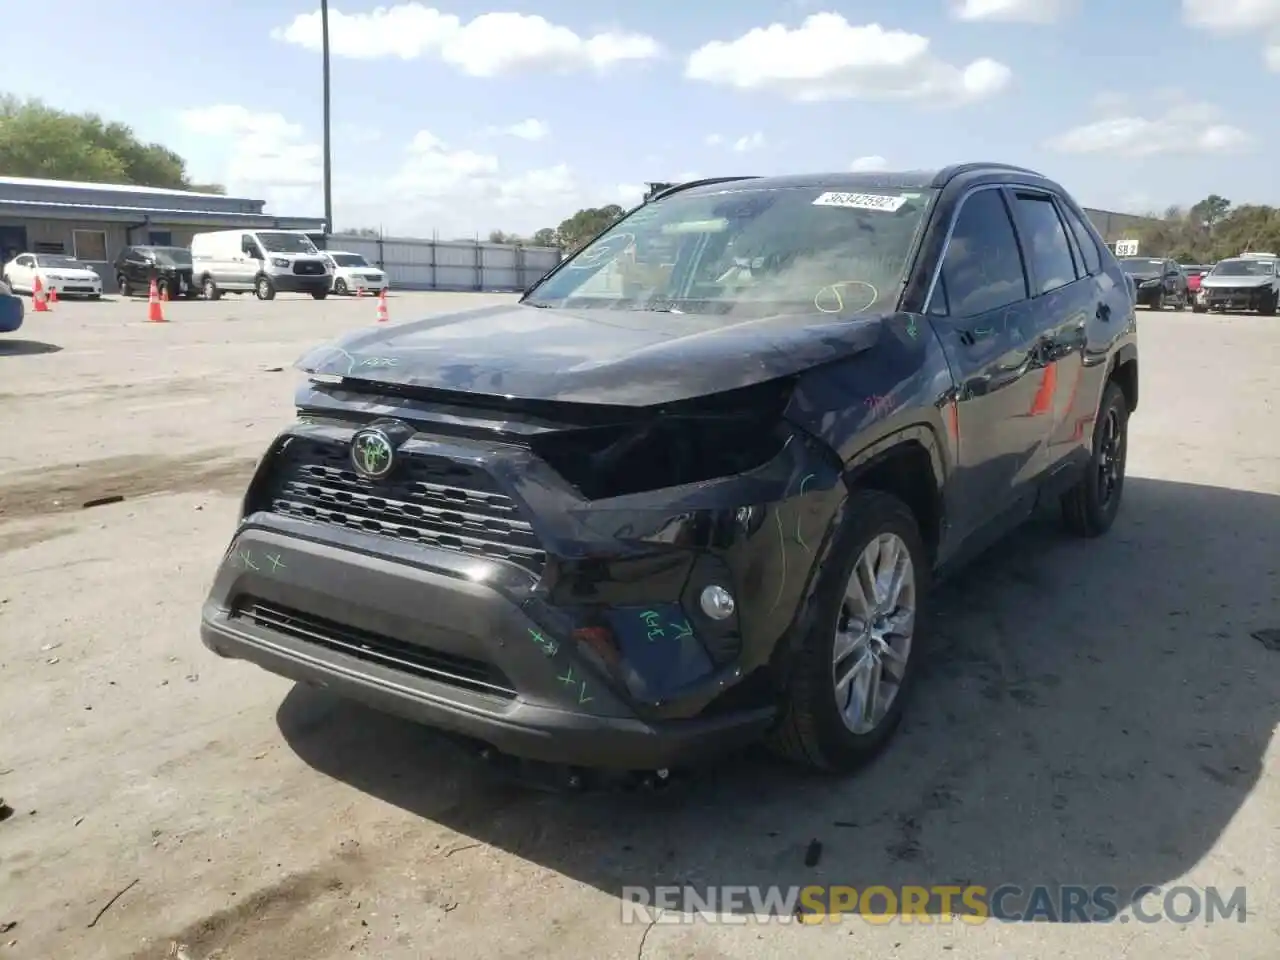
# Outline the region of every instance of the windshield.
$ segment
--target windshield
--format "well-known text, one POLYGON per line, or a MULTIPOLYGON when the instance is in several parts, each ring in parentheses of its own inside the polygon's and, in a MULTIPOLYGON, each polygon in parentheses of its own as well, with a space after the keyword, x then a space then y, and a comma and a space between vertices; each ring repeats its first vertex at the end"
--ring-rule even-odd
POLYGON ((1275 269, 1275 262, 1267 260, 1239 259, 1222 261, 1214 267, 1210 274, 1212 276, 1269 276, 1273 274, 1275 269))
POLYGON ((842 314, 895 309, 913 244, 934 191, 890 191, 874 194, 831 192, 815 187, 757 188, 735 184, 711 194, 678 194, 640 207, 578 253, 523 301, 537 306, 669 311, 679 313, 768 315, 788 312, 842 314))
POLYGON ((370 266, 368 262, 363 256, 354 254, 344 254, 338 253, 329 255, 329 259, 338 267, 366 267, 370 266))
POLYGON ((37 266, 45 268, 80 269, 89 269, 85 264, 71 257, 52 255, 36 255, 35 258, 37 266))
POLYGON ((306 236, 301 234, 281 232, 260 232, 256 235, 268 253, 305 253, 314 254, 318 252, 316 248, 306 236))
POLYGON ((185 248, 171 247, 156 247, 151 249, 158 261, 177 266, 192 266, 191 252, 185 248))
POLYGON ((1163 269, 1164 261, 1159 259, 1141 258, 1125 258, 1120 261, 1123 271, 1130 273, 1148 273, 1159 272, 1163 269))

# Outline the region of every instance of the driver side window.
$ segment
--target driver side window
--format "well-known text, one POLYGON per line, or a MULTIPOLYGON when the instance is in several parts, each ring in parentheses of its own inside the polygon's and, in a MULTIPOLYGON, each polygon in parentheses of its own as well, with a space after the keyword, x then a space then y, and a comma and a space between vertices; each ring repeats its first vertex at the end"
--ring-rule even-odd
POLYGON ((929 314, 936 315, 941 304, 953 318, 973 317, 1028 299, 1027 282, 1021 253, 1010 215, 999 189, 980 189, 965 200, 956 221, 929 307, 929 314))

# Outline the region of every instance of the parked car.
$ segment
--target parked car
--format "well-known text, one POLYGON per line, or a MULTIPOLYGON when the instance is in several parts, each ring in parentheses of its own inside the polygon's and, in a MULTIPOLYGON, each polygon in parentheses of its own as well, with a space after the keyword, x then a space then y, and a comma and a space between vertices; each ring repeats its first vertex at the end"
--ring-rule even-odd
POLYGON ((1222 260, 1201 278, 1200 288, 1193 306, 1194 312, 1250 310, 1265 315, 1275 315, 1280 301, 1280 258, 1273 253, 1246 254, 1222 260))
POLYGON ((123 248, 113 264, 120 295, 127 297, 139 294, 148 294, 151 282, 155 280, 159 296, 195 298, 201 291, 193 280, 191 251, 185 248, 170 246, 138 245, 123 248))
POLYGON ((96 271, 83 262, 64 255, 23 253, 5 264, 3 270, 3 280, 13 291, 32 295, 37 275, 46 295, 55 291, 59 297, 71 295, 84 296, 97 300, 102 294, 102 279, 96 271))
POLYGON ((0 281, 0 333, 12 333, 21 328, 24 318, 24 304, 21 298, 15 295, 8 284, 0 281))
POLYGON ((242 294, 253 291, 260 300, 271 300, 280 292, 308 293, 317 300, 326 298, 332 284, 332 276, 324 258, 306 234, 300 231, 272 230, 231 230, 195 234, 191 246, 194 278, 207 299, 217 300, 226 292, 242 294))
POLYGON ((456 734, 485 751, 584 769, 651 771, 692 764, 763 736, 783 754, 822 770, 849 771, 874 754, 895 731, 928 650, 919 642, 935 581, 1031 515, 1037 501, 1059 501, 1067 530, 1084 538, 1106 534, 1122 504, 1129 418, 1139 398, 1136 317, 1123 272, 1076 202, 1056 182, 1019 167, 970 163, 932 172, 717 178, 684 184, 643 203, 533 285, 518 302, 354 332, 298 361, 309 378, 294 397, 301 417, 269 444, 244 497, 242 514, 201 614, 206 647, 456 734), (660 270, 671 236, 679 239, 674 270, 660 270))
POLYGON ((387 275, 380 268, 369 263, 363 255, 344 251, 332 251, 326 250, 321 253, 328 265, 332 276, 332 292, 338 295, 352 294, 362 289, 369 293, 379 293, 388 286, 387 275))
POLYGON ((1197 264, 1189 265, 1184 264, 1180 266, 1187 279, 1187 283, 1188 297, 1194 302, 1195 295, 1199 289, 1202 276, 1212 269, 1212 265, 1201 265, 1197 264))
POLYGON ((1184 310, 1190 301, 1187 286, 1187 279, 1177 262, 1166 258, 1126 257, 1119 261, 1122 268, 1134 281, 1136 302, 1153 310, 1162 310, 1165 305, 1171 305, 1178 311, 1184 310))

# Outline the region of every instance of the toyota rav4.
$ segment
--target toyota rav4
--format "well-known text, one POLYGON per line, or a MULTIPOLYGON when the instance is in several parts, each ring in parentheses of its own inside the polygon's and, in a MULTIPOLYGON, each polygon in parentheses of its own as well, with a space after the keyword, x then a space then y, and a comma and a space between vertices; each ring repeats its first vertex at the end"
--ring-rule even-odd
POLYGON ((936 579, 1028 517, 1038 500, 1058 501, 1068 530, 1088 538, 1108 531, 1122 502, 1128 418, 1138 405, 1136 321, 1123 270, 1063 188, 1028 169, 971 163, 939 171, 703 180, 662 189, 534 285, 518 302, 355 332, 302 358, 297 418, 268 448, 246 492, 241 518, 202 610, 202 640, 212 650, 445 730, 490 753, 584 768, 655 771, 692 764, 761 738, 796 760, 826 771, 849 771, 876 752, 895 730, 927 652, 919 640, 936 579))

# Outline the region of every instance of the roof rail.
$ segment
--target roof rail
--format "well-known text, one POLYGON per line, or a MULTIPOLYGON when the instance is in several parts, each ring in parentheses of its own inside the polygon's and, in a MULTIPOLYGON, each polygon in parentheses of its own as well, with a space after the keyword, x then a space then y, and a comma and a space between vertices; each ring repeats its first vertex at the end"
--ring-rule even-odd
POLYGON ((1049 179, 1042 173, 1032 169, 1016 165, 994 162, 979 161, 951 165, 940 170, 937 177, 945 182, 961 174, 985 170, 1027 174, 1043 179, 1049 179))
POLYGON ((685 190, 700 186, 742 181, 761 178, 758 175, 747 175, 743 176, 733 176, 705 178, 672 185, 648 198, 645 202, 648 203, 685 190))

